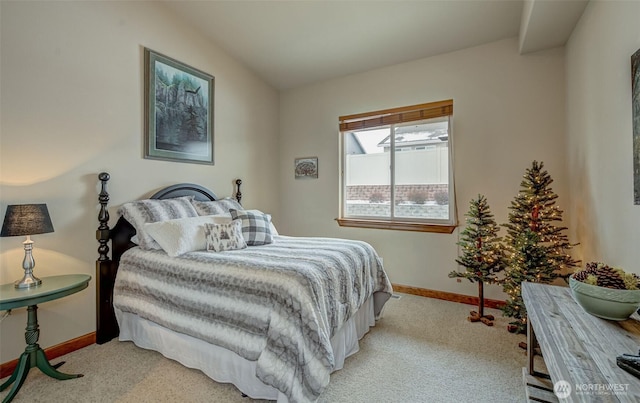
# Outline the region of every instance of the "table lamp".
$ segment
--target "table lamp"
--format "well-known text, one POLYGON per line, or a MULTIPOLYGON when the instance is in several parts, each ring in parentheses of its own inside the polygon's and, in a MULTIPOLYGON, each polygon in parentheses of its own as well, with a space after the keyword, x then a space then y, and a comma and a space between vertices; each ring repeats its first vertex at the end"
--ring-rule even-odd
POLYGON ((43 281, 32 275, 35 264, 32 254, 33 242, 30 237, 31 235, 55 232, 54 230, 46 204, 24 204, 22 205, 8 205, 0 235, 0 237, 22 236, 26 236, 26 240, 23 243, 25 252, 25 256, 23 262, 24 275, 22 279, 15 282, 15 288, 30 288, 40 285, 43 281))

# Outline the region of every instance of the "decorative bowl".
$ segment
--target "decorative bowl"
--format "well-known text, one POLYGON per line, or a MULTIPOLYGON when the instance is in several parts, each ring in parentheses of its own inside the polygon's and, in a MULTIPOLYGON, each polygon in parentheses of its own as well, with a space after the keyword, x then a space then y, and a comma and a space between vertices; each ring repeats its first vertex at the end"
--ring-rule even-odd
POLYGON ((640 307, 640 290, 613 289, 589 284, 574 279, 572 274, 569 280, 572 295, 575 301, 587 312, 595 316, 605 319, 619 321, 628 319, 630 315, 640 307))

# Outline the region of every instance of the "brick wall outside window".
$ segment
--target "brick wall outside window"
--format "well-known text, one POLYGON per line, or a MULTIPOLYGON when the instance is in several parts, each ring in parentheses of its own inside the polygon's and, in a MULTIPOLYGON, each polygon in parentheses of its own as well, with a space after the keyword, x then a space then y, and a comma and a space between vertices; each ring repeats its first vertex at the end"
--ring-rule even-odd
MULTIPOLYGON (((402 202, 413 202, 417 195, 424 195, 426 201, 436 201, 436 193, 448 193, 448 184, 423 184, 419 185, 396 185, 396 198, 402 202)), ((356 200, 369 201, 374 196, 381 195, 384 200, 389 200, 390 196, 390 185, 354 185, 352 186, 347 186, 347 200, 356 200)))

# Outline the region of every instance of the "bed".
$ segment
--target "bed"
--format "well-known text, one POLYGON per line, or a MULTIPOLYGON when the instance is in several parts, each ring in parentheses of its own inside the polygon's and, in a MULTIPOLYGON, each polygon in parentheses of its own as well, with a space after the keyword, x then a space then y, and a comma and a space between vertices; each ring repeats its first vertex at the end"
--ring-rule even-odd
POLYGON ((109 227, 107 182, 110 178, 108 173, 100 173, 100 178, 97 277, 97 341, 100 345, 116 337, 123 341, 132 341, 139 347, 154 350, 188 367, 200 370, 215 381, 234 384, 242 393, 252 398, 275 400, 279 402, 315 402, 328 384, 331 373, 342 368, 345 358, 358 351, 358 342, 375 324, 392 292, 391 284, 374 249, 363 241, 330 238, 281 236, 270 221, 269 215, 257 210, 245 210, 241 205, 240 179, 236 181, 235 197, 219 199, 212 191, 195 184, 177 184, 158 191, 149 198, 123 204, 118 210, 119 217, 113 228, 109 227))

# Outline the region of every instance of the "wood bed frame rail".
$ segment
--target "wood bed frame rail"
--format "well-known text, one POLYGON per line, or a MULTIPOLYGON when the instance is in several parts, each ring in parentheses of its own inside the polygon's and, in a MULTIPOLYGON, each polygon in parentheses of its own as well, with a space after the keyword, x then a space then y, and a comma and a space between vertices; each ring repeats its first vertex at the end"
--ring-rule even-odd
MULTIPOLYGON (((121 216, 113 228, 109 227, 109 213, 107 208, 110 197, 107 191, 107 183, 110 179, 109 173, 103 172, 98 175, 101 185, 101 190, 98 197, 100 208, 98 215, 99 226, 96 232, 96 238, 99 244, 98 249, 99 256, 96 263, 96 344, 103 344, 118 336, 119 330, 113 307, 113 291, 120 258, 125 251, 137 245, 130 240, 136 233, 134 227, 121 216), (111 240, 111 248, 108 245, 111 240), (108 254, 111 249, 111 257, 108 254)), ((218 198, 212 191, 199 185, 188 183, 181 183, 164 188, 153 194, 149 199, 168 199, 183 196, 193 196, 196 200, 205 201, 214 201, 218 198)), ((240 189, 243 180, 236 179, 235 199, 240 203, 242 196, 240 189)))

